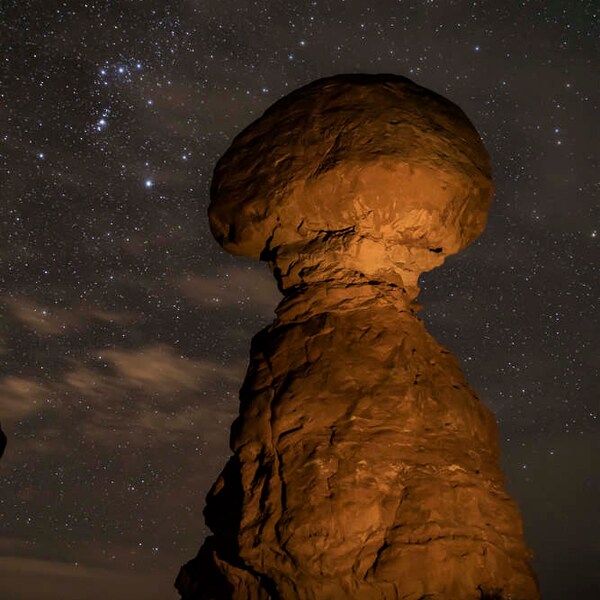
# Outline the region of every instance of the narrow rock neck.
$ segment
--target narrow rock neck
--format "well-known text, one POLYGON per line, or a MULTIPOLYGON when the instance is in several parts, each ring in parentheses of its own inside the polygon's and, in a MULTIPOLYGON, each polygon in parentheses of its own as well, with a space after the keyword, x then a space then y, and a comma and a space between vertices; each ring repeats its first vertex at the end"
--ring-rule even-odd
POLYGON ((359 310, 369 310, 376 306, 385 306, 392 307, 401 312, 417 313, 421 307, 414 302, 418 292, 418 288, 409 291, 393 284, 377 282, 363 283, 348 283, 327 281, 285 289, 285 295, 276 310, 278 320, 284 322, 297 321, 305 319, 320 313, 331 312, 349 312, 359 310))

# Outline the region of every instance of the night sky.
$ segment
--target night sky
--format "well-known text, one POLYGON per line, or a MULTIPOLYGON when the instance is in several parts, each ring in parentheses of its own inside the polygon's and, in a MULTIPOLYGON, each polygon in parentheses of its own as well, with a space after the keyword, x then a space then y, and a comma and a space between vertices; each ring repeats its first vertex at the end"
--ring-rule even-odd
POLYGON ((321 0, 126 2, 4 0, 1 4, 1 112, 0 295, 0 418, 9 442, 0 466, 0 599, 5 600, 165 600, 179 597, 172 586, 180 565, 194 556, 207 532, 202 517, 205 494, 228 458, 228 429, 235 414, 252 335, 272 320, 279 294, 266 266, 226 255, 210 235, 206 214, 212 168, 233 137, 279 97, 317 78, 343 72, 390 72, 408 77, 456 102, 474 122, 492 156, 497 191, 485 234, 474 245, 422 279, 423 318, 434 336, 458 356, 471 384, 498 417, 508 490, 519 503, 545 600, 600 598, 600 267, 600 7, 597 2, 395 1, 321 0))

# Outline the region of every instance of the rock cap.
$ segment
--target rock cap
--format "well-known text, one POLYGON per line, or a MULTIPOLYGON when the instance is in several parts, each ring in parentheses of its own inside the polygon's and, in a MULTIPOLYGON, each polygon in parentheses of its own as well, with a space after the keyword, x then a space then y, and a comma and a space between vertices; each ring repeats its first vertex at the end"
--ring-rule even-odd
POLYGON ((209 217, 212 234, 227 251, 268 261, 283 291, 313 282, 382 282, 416 290, 418 275, 441 264, 445 257, 460 251, 480 235, 484 228, 493 191, 489 156, 473 125, 457 105, 401 76, 386 74, 344 74, 317 80, 283 97, 234 139, 233 143, 216 165, 212 182, 209 217))

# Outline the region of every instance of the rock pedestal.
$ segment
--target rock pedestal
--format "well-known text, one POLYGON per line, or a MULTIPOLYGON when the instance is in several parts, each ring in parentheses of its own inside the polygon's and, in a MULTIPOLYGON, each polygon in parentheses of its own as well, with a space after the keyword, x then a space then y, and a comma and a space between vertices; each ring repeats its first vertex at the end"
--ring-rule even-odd
POLYGON ((232 457, 208 495, 204 518, 214 534, 206 539, 197 557, 183 567, 175 584, 184 600, 412 600, 539 599, 538 585, 530 568, 518 509, 503 489, 495 421, 464 380, 456 359, 430 336, 416 315, 417 276, 474 240, 483 229, 492 192, 489 159, 471 123, 455 105, 401 77, 355 75, 322 79, 287 96, 238 136, 215 170, 209 212, 213 233, 228 251, 268 260, 284 295, 274 323, 253 338, 249 369, 240 394, 240 413, 231 430, 232 457))

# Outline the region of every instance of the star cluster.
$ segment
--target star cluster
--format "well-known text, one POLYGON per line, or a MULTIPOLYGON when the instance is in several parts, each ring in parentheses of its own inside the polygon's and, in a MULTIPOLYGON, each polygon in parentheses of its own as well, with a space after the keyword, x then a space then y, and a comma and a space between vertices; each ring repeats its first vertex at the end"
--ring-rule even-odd
POLYGON ((471 384, 498 417, 507 487, 520 505, 545 600, 599 596, 600 516, 595 505, 600 491, 600 317, 600 153, 598 147, 600 88, 600 16, 597 2, 548 3, 447 0, 359 2, 354 0, 273 1, 87 2, 6 1, 2 8, 2 110, 0 278, 0 417, 9 442, 1 464, 0 597, 37 599, 42 585, 48 600, 177 598, 172 583, 180 565, 195 555, 205 533, 202 516, 204 496, 228 457, 227 441, 252 335, 271 320, 279 295, 265 266, 225 255, 211 238, 206 216, 212 167, 236 134, 280 96, 314 79, 341 72, 389 72, 405 75, 455 101, 471 118, 492 155, 497 190, 487 229, 479 242, 421 279, 423 316, 431 332, 459 358, 471 384))

